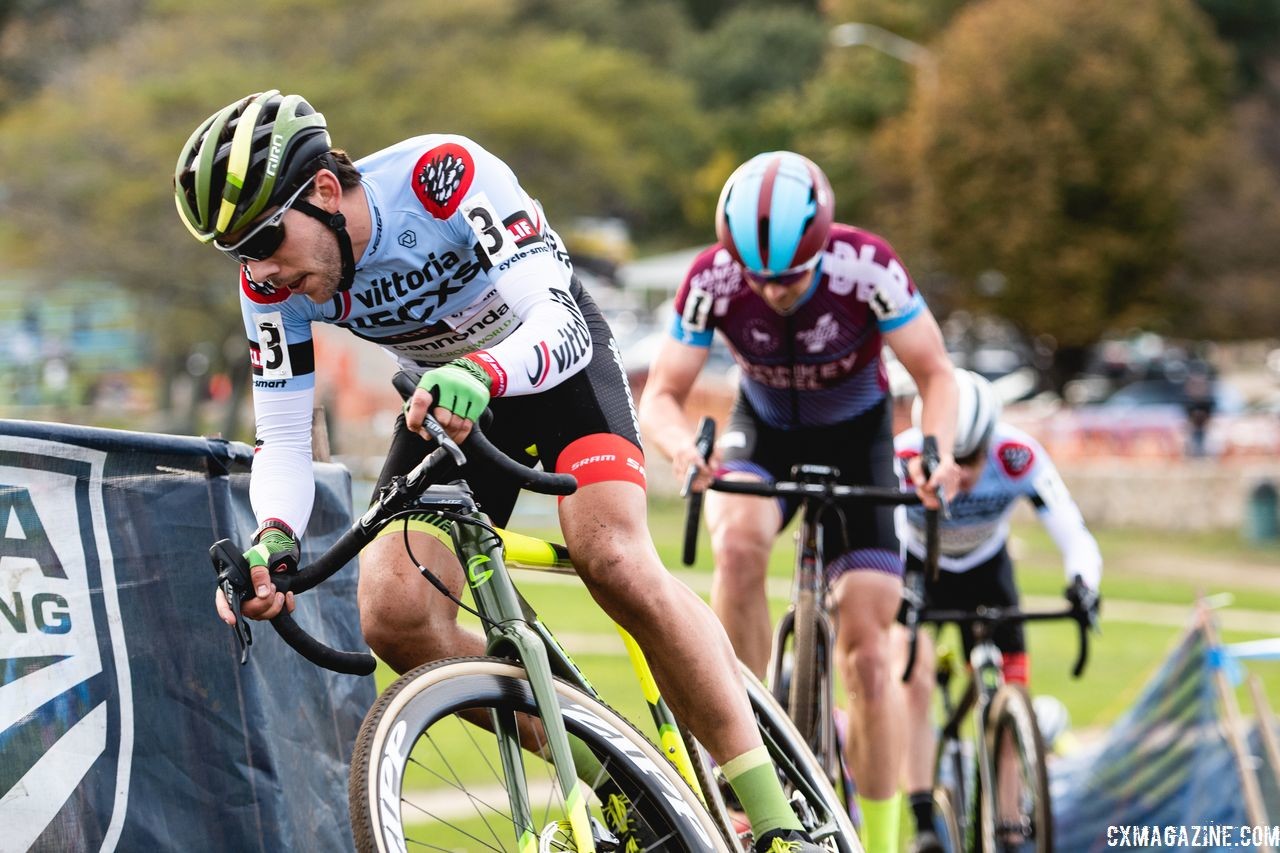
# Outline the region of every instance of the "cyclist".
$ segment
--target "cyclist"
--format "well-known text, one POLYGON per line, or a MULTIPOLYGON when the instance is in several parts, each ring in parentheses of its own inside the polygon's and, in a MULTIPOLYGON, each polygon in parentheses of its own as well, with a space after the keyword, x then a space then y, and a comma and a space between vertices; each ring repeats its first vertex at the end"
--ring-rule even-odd
MULTIPOLYGON (((793 463, 816 463, 838 467, 845 482, 894 485, 892 438, 881 345, 887 342, 923 391, 926 427, 939 439, 941 461, 927 484, 917 468, 913 477, 925 500, 935 507, 937 490, 952 491, 959 475, 950 452, 956 389, 940 330, 892 247, 869 231, 833 222, 834 199, 827 178, 817 165, 797 153, 778 151, 758 155, 740 166, 723 186, 716 215, 717 243, 698 254, 677 293, 672 328, 651 366, 640 404, 642 427, 683 478, 692 465, 699 471, 695 488, 703 488, 712 475, 771 482, 788 478, 793 463), (718 328, 743 372, 729 424, 709 466, 700 458, 685 403, 718 328)), ((901 594, 902 564, 890 509, 843 505, 843 523, 827 525, 824 546, 838 616, 837 659, 856 714, 846 751, 859 791, 864 845, 870 853, 897 852, 899 764, 903 750, 903 696, 890 668, 890 635, 901 594)), ((711 600, 740 658, 760 676, 770 656, 770 625, 764 582, 769 549, 799 504, 714 492, 705 501, 715 565, 711 600)))
MULTIPOLYGON (((1097 544, 1044 448, 1022 430, 999 420, 1002 407, 996 390, 988 380, 969 370, 956 370, 959 403, 953 450, 961 472, 958 492, 949 500, 950 517, 939 522, 939 580, 925 583, 925 599, 931 606, 968 610, 980 606, 1017 606, 1019 598, 1008 548, 1009 518, 1019 498, 1029 499, 1063 555, 1069 596, 1096 617, 1102 562, 1097 544)), ((934 831, 931 792, 936 736, 929 717, 934 680, 934 654, 930 636, 921 631, 908 696, 910 735, 907 740, 906 790, 918 831, 912 849, 918 853, 943 849, 934 831)), ((1005 682, 1028 685, 1029 667, 1022 624, 1014 623, 997 627, 992 638, 1002 655, 1005 682)), ((924 571, 924 512, 912 506, 899 512, 899 534, 905 544, 908 573, 924 571)), ((905 462, 919 456, 922 432, 914 426, 894 438, 898 458, 905 462)), ((972 633, 968 626, 961 626, 966 657, 972 645, 972 633)), ((913 422, 920 424, 919 402, 913 408, 913 422)))
MULTIPOLYGON (((498 412, 490 436, 508 455, 576 476, 581 488, 558 507, 563 533, 590 594, 643 646, 669 703, 726 771, 754 826, 758 850, 814 850, 782 793, 738 681, 731 646, 709 607, 665 571, 648 536, 645 508, 645 474, 634 409, 608 325, 575 276, 564 245, 506 164, 468 138, 438 133, 410 138, 356 162, 331 145, 324 117, 302 98, 272 90, 240 99, 206 118, 185 143, 175 169, 178 214, 198 241, 212 244, 238 264, 240 300, 253 370, 258 447, 249 490, 259 526, 247 555, 257 596, 242 605, 243 615, 264 620, 293 605, 274 589, 268 571, 295 566, 313 500, 310 428, 315 379, 311 324, 332 323, 382 347, 421 380, 395 429, 378 487, 412 468, 428 451, 422 420, 429 409, 457 441, 488 406, 498 412)), ((447 656, 485 654, 482 638, 457 626, 455 607, 430 587, 406 553, 398 528, 366 548, 358 591, 362 630, 371 648, 398 672, 447 656)), ((427 517, 414 523, 410 546, 458 594, 464 582, 444 520, 427 517)), ((518 487, 478 463, 463 471, 487 512, 501 525, 509 519, 518 487)), ((217 611, 229 625, 236 618, 219 592, 217 611)))

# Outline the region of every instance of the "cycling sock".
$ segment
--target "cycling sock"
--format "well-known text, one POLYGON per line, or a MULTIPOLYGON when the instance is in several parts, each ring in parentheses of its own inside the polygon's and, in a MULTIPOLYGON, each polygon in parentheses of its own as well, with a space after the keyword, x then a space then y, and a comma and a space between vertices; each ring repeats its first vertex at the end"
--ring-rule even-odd
POLYGON ((866 853, 899 853, 900 816, 902 796, 898 791, 891 798, 880 800, 871 800, 859 795, 857 799, 863 817, 862 838, 866 853))
POLYGON ((917 832, 934 831, 933 797, 931 791, 917 791, 908 795, 909 804, 915 820, 917 832))
POLYGON ((802 828, 783 791, 766 747, 762 746, 740 755, 721 765, 721 770, 742 804, 749 820, 755 837, 759 838, 773 830, 798 830, 802 828))

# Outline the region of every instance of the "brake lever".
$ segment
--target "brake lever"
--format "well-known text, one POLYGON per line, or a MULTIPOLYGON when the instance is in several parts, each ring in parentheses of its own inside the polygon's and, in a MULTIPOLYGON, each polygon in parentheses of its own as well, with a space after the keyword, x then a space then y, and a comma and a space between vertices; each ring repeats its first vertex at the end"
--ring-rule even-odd
POLYGON ((236 637, 241 652, 240 659, 241 666, 247 664, 250 648, 253 643, 252 634, 248 619, 241 612, 241 606, 251 583, 247 563, 242 555, 229 539, 222 539, 211 546, 209 553, 221 589, 236 620, 230 627, 236 637))

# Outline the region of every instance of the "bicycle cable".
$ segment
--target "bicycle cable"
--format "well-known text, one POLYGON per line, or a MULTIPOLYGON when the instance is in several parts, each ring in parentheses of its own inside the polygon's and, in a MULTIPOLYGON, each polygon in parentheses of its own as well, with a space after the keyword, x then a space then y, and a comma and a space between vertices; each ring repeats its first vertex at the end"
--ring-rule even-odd
MULTIPOLYGON (((412 551, 409 538, 409 526, 410 516, 420 516, 424 514, 421 510, 406 510, 394 514, 391 520, 404 515, 404 523, 402 532, 406 553, 419 571, 433 587, 461 609, 477 617, 488 628, 496 628, 497 624, 455 596, 438 576, 419 561, 412 551)), ((474 518, 444 510, 437 510, 429 514, 452 520, 456 523, 469 523, 482 527, 500 539, 500 534, 491 526, 474 518)), ((457 543, 455 538, 454 547, 456 557, 457 543)))

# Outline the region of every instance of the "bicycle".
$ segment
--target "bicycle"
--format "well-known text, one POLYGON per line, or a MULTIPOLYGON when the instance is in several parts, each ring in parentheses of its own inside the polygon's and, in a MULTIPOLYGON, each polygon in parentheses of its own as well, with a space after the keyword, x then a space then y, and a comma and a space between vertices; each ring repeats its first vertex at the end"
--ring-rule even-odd
MULTIPOLYGON (((846 804, 853 803, 853 791, 836 727, 834 691, 834 649, 837 626, 828 607, 829 591, 823 552, 823 518, 839 501, 855 500, 892 505, 912 505, 920 503, 918 495, 895 488, 839 484, 840 471, 830 466, 803 464, 792 467, 792 480, 771 483, 713 478, 707 490, 772 498, 800 498, 801 504, 790 604, 775 627, 769 671, 771 691, 819 762, 832 785, 841 789, 846 804)), ((702 494, 691 490, 694 472, 692 468, 680 492, 687 500, 682 559, 685 565, 693 565, 696 553, 702 494)), ((709 460, 716 426, 710 418, 702 418, 697 431, 696 444, 705 461, 709 460)), ((926 529, 930 550, 929 565, 936 565, 938 510, 926 510, 926 529)), ((924 455, 927 472, 937 463, 936 441, 928 437, 924 455)))
POLYGON ((1071 619, 1078 625, 1079 647, 1072 673, 1077 679, 1083 672, 1088 660, 1088 633, 1093 620, 1080 579, 1066 592, 1070 605, 1066 610, 1026 611, 1016 607, 978 607, 974 611, 930 609, 923 597, 923 573, 912 574, 904 600, 914 616, 908 623, 909 645, 904 681, 909 680, 915 663, 919 626, 926 623, 972 625, 973 645, 968 657, 969 676, 963 691, 953 696, 950 685, 956 669, 952 655, 939 655, 936 673, 943 714, 935 766, 933 790, 935 827, 944 850, 949 853, 1030 849, 1042 853, 1053 853, 1053 821, 1044 744, 1030 697, 1024 686, 1004 682, 1002 657, 992 638, 995 628, 1006 623, 1071 619), (976 732, 971 769, 963 747, 960 730, 972 712, 976 732))
MULTIPOLYGON (((488 657, 436 661, 407 672, 384 691, 367 715, 354 747, 349 783, 349 807, 358 851, 405 850, 410 830, 431 832, 429 848, 450 837, 488 849, 508 849, 504 835, 521 851, 600 850, 729 851, 741 843, 722 801, 704 798, 703 785, 711 773, 704 752, 664 703, 638 645, 619 627, 660 737, 661 750, 605 703, 517 589, 508 569, 518 567, 574 573, 565 546, 496 529, 476 504, 466 481, 432 484, 431 471, 449 458, 462 465, 468 453, 497 465, 525 489, 563 495, 577 488, 573 477, 528 469, 493 447, 478 426, 460 448, 431 420, 427 421, 437 445, 413 471, 392 481, 370 508, 327 552, 295 575, 272 578, 280 591, 304 592, 340 569, 387 525, 406 515, 428 513, 453 521, 452 538, 476 607, 453 601, 479 617, 486 633, 488 657), (445 831, 449 815, 412 791, 431 777, 457 792, 471 821, 445 831), (579 780, 568 737, 587 747, 602 770, 590 780, 579 780), (435 818, 426 829, 405 821, 419 811, 435 818), (464 762, 487 777, 482 785, 461 766, 464 762)), ((798 814, 813 838, 834 852, 861 853, 846 815, 792 728, 771 717, 767 694, 747 683, 761 731, 798 814)), ((333 650, 304 632, 287 612, 270 621, 284 640, 312 663, 342 672, 369 674, 376 665, 371 655, 333 650)), ((238 550, 225 539, 210 550, 221 584, 236 611, 249 577, 238 550)), ((252 639, 245 619, 235 625, 245 661, 252 639)), ((445 594, 453 597, 426 567, 418 565, 425 578, 445 594)))

